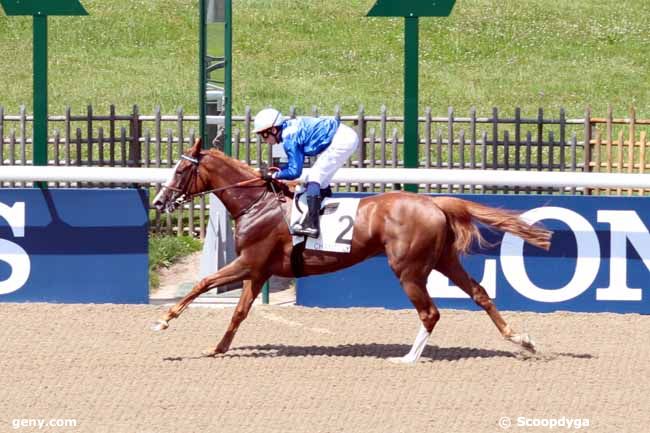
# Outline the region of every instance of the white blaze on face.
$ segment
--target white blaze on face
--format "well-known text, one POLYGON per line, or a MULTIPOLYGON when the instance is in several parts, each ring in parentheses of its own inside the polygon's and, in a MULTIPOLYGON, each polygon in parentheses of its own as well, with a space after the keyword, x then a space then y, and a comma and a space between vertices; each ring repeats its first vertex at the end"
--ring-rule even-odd
POLYGON ((166 187, 170 186, 174 178, 174 176, 181 162, 180 159, 176 164, 171 172, 170 178, 165 182, 164 186, 158 193, 155 197, 153 201, 154 204, 158 201, 162 201, 163 196, 166 190, 164 187, 166 187))

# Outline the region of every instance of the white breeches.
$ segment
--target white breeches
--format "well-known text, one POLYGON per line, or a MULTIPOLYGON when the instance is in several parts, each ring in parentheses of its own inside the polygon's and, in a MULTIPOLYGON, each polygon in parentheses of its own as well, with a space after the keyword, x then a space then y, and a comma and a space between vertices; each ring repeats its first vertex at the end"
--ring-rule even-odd
POLYGON ((338 128, 329 147, 319 155, 316 161, 309 171, 305 182, 316 182, 320 184, 322 188, 326 188, 330 183, 335 173, 348 159, 357 148, 359 141, 358 135, 354 129, 342 123, 341 123, 338 128))

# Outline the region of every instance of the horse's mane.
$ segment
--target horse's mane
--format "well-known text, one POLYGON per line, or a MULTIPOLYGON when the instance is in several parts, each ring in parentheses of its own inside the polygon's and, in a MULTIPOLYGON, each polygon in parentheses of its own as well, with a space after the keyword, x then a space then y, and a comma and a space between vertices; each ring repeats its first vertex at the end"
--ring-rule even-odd
POLYGON ((205 151, 218 159, 231 161, 235 166, 243 171, 248 173, 254 176, 259 176, 258 171, 241 161, 235 158, 230 157, 220 150, 216 148, 211 148, 205 151))
MULTIPOLYGON (((242 171, 248 173, 254 177, 259 177, 259 171, 240 160, 227 155, 222 151, 216 148, 211 148, 206 151, 218 159, 227 160, 232 164, 242 171)), ((286 197, 293 198, 295 193, 295 189, 299 182, 295 181, 274 181, 275 188, 283 193, 286 197)))

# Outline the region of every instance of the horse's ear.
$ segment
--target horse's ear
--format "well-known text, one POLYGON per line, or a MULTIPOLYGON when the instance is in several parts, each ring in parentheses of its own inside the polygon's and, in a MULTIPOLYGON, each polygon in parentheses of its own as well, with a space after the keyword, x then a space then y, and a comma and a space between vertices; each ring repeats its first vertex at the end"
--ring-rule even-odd
POLYGON ((193 147, 190 149, 190 153, 192 157, 197 158, 199 155, 202 148, 202 138, 197 138, 194 143, 193 147))

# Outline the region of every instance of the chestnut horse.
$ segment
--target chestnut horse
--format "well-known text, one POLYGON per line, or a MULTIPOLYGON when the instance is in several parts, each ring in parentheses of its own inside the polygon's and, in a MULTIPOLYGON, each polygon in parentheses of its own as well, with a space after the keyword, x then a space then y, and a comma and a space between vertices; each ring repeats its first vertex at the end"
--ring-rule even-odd
MULTIPOLYGON (((539 226, 533 226, 520 219, 517 213, 489 207, 453 197, 433 197, 405 192, 392 192, 363 198, 358 205, 350 253, 342 253, 302 250, 302 275, 313 275, 331 272, 351 266, 373 256, 385 253, 389 264, 418 313, 422 325, 410 352, 403 357, 390 360, 407 363, 417 362, 440 315, 426 289, 427 276, 435 269, 445 275, 485 310, 504 338, 534 353, 534 344, 526 334, 517 334, 504 320, 483 287, 466 273, 459 260, 459 255, 468 252, 474 241, 483 241, 475 221, 497 230, 514 234, 542 249, 549 250, 551 232, 539 226)), ((235 221, 236 259, 215 273, 203 279, 156 323, 154 330, 166 330, 171 319, 177 318, 194 299, 212 288, 240 281, 244 282, 243 291, 228 328, 219 343, 205 355, 215 355, 227 352, 240 325, 247 316, 264 283, 272 276, 295 277, 292 255, 293 245, 287 222, 291 208, 291 200, 282 200, 281 190, 286 197, 292 194, 287 184, 275 181, 268 183, 260 178, 259 172, 215 149, 203 150, 198 139, 178 163, 171 178, 156 197, 153 204, 158 210, 171 212, 180 204, 194 196, 206 193, 216 193, 235 221)))

